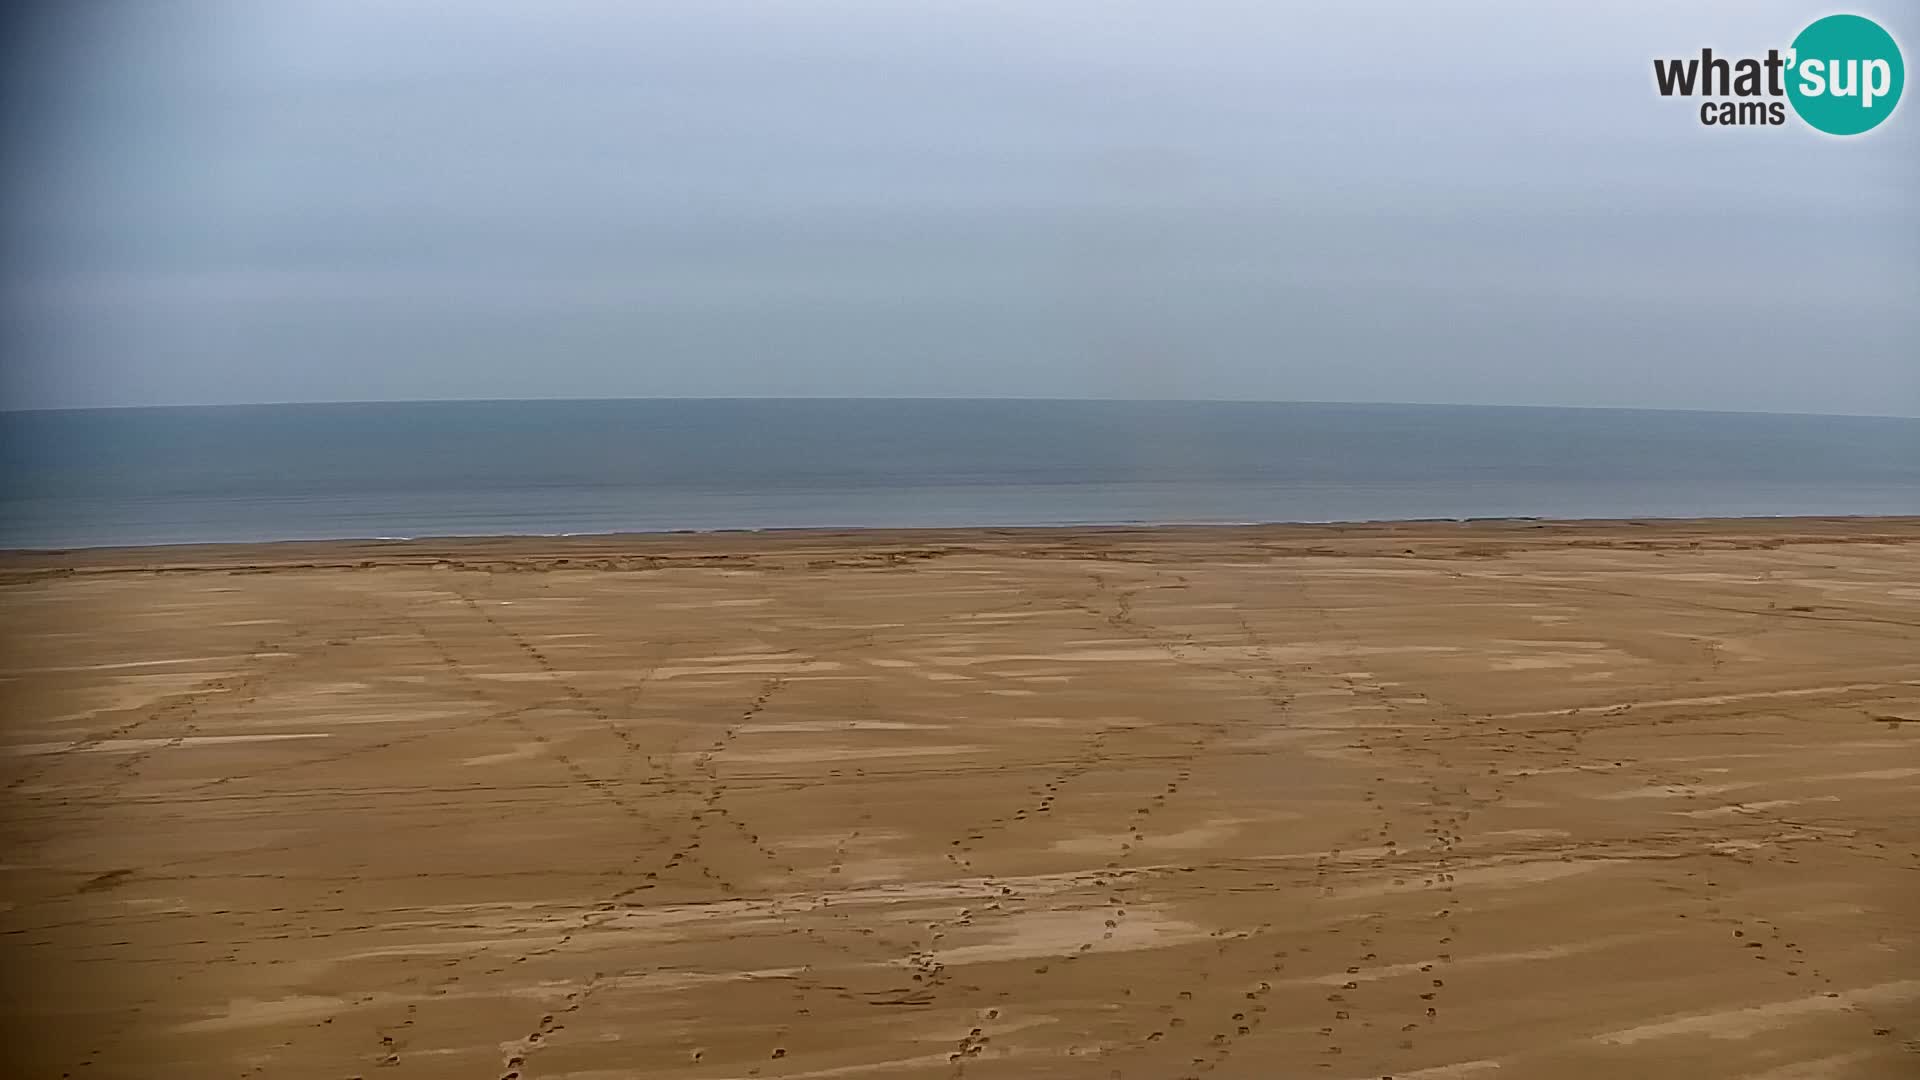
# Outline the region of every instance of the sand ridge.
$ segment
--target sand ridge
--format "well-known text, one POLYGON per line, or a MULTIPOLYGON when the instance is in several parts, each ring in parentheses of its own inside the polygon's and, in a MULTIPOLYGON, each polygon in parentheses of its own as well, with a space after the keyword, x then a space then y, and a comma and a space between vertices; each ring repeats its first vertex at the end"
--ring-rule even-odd
POLYGON ((768 534, 323 543, 6 555, 0 569, 12 629, 5 642, 6 908, 10 1074, 56 1077, 1123 1077, 1897 1077, 1920 1070, 1920 993, 1914 980, 1920 743, 1920 519, 1840 519, 768 534))

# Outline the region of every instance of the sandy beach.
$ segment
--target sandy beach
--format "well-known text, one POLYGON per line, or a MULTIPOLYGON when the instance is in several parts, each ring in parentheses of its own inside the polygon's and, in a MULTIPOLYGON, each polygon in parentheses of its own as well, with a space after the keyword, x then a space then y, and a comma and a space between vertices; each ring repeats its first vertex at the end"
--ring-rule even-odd
POLYGON ((319 543, 16 554, 0 557, 6 611, 4 950, 8 1076, 59 1078, 1040 1078, 1747 1078, 1769 1080, 1914 1077, 1920 1059, 1920 518, 749 534, 319 543))

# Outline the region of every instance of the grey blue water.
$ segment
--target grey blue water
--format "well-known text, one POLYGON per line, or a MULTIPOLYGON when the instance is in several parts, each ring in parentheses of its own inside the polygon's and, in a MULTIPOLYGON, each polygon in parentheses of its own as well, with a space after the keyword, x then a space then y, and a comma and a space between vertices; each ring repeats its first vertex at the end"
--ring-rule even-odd
POLYGON ((0 414, 0 547, 57 547, 324 538, 878 526, 1004 526, 1108 523, 1221 523, 1499 517, 1567 518, 1920 514, 1920 419, 1454 406, 1099 401, 796 399, 443 402, 83 410, 0 414))

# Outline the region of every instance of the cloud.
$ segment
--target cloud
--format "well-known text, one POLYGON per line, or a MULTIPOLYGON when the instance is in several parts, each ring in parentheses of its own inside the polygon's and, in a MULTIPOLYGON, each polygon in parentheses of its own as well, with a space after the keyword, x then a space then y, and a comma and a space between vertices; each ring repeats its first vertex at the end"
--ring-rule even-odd
POLYGON ((1791 130, 1712 131, 1651 89, 1650 59, 1700 48, 1764 51, 1821 12, 1801 4, 1559 9, 1527 4, 1405 5, 1386 17, 1248 3, 596 3, 440 5, 203 0, 93 8, 69 21, 30 86, 36 126, 21 136, 5 210, 10 400, 33 405, 404 396, 509 396, 548 386, 568 395, 886 393, 1282 396, 1920 413, 1920 328, 1909 298, 1920 293, 1920 135, 1909 107, 1872 138, 1848 142, 1791 130))

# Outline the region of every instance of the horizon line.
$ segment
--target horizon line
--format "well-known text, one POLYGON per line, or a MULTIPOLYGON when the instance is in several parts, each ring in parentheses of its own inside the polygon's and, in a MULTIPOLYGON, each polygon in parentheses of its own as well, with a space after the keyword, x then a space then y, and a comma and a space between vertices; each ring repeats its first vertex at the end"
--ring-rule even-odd
POLYGON ((1367 401, 1316 399, 1075 397, 1039 395, 970 396, 958 395, 625 395, 596 397, 563 396, 511 398, 483 397, 346 399, 6 407, 0 408, 0 416, 57 413, 152 410, 272 408, 312 406, 552 403, 669 402, 875 401, 880 402, 1032 402, 1077 403, 1357 406, 1404 408, 1448 408, 1687 413, 1701 414, 1896 420, 1920 420, 1920 414, 1840 413, 1658 406, 1459 402, 1367 401))

